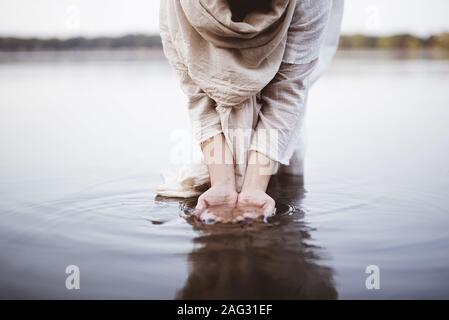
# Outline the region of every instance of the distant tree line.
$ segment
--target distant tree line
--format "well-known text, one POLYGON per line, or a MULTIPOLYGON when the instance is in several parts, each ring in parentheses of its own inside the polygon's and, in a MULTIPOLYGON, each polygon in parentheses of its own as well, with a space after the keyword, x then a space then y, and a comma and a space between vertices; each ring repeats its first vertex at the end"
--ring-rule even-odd
POLYGON ((119 37, 100 37, 94 38, 76 37, 67 39, 49 38, 51 39, 30 38, 0 37, 0 51, 25 51, 48 50, 80 50, 103 49, 145 48, 160 48, 162 45, 159 35, 127 35, 119 37))
POLYGON ((417 37, 409 34, 401 34, 389 36, 381 36, 383 37, 360 35, 343 35, 340 40, 340 48, 345 49, 398 49, 402 50, 423 49, 436 49, 449 50, 449 33, 442 33, 444 34, 434 35, 424 38, 417 37))
MULTIPOLYGON (((162 44, 159 35, 143 35, 135 34, 118 37, 104 37, 90 38, 78 37, 66 39, 50 38, 52 39, 28 38, 6 37, 0 37, 0 51, 20 51, 53 50, 79 50, 102 49, 118 49, 149 48, 161 48, 162 44)), ((409 34, 402 34, 382 37, 361 35, 343 35, 340 40, 340 48, 345 49, 399 49, 403 50, 420 49, 440 49, 449 51, 449 32, 424 38, 417 37, 409 34)))

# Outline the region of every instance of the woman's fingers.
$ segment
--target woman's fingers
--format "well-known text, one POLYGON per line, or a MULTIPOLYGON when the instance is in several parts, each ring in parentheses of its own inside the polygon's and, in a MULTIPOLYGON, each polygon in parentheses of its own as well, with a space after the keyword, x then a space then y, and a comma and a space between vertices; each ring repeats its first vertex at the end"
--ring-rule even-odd
POLYGON ((206 224, 213 224, 217 222, 217 217, 209 212, 207 211, 209 210, 204 210, 200 215, 199 217, 202 222, 206 224))
POLYGON ((232 223, 238 223, 244 220, 244 217, 241 215, 239 214, 237 215, 233 218, 232 223))
POLYGON ((251 219, 253 220, 257 219, 262 216, 260 212, 257 212, 253 211, 251 212, 245 212, 243 215, 243 217, 247 219, 251 219))
POLYGON ((262 218, 265 220, 269 217, 273 216, 275 211, 275 201, 268 195, 262 191, 258 190, 256 191, 249 191, 241 193, 238 200, 238 206, 240 211, 240 215, 245 219, 257 219, 262 218))
POLYGON ((194 214, 196 218, 204 223, 208 224, 219 223, 217 222, 227 223, 232 222, 234 217, 233 213, 235 208, 230 208, 226 206, 210 206, 208 205, 205 209, 201 210, 196 209, 194 214))
POLYGON ((239 206, 257 206, 262 207, 265 203, 266 199, 264 197, 260 196, 243 193, 239 195, 238 202, 239 206))
POLYGON ((275 211, 275 202, 272 198, 268 199, 267 200, 263 206, 263 212, 264 216, 270 216, 274 215, 275 211))
POLYGON ((200 211, 205 209, 207 206, 207 205, 204 194, 202 195, 198 198, 197 204, 195 208, 195 209, 200 211))

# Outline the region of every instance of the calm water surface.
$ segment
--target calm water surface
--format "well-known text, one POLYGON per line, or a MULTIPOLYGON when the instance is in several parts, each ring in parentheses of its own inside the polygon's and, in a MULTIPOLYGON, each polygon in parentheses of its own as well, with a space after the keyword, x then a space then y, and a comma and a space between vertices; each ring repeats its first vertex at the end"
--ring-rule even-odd
POLYGON ((163 181, 160 173, 175 164, 180 140, 189 129, 184 98, 168 65, 162 59, 41 59, 37 61, 2 61, 0 70, 0 298, 187 298, 370 298, 449 298, 449 125, 449 60, 404 60, 340 55, 326 74, 311 91, 307 117, 307 156, 305 177, 275 177, 269 191, 277 200, 280 214, 266 224, 201 225, 182 216, 192 203, 154 198, 154 188, 163 181), (65 268, 69 265, 79 265, 81 290, 67 290, 65 268), (367 265, 377 265, 380 270, 380 290, 366 290, 367 265))

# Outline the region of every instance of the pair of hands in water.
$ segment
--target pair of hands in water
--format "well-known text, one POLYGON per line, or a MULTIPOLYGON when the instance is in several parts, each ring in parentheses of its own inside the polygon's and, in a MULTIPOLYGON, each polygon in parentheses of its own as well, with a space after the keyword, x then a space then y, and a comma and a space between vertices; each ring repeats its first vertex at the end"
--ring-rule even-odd
POLYGON ((237 193, 232 186, 213 186, 199 197, 197 205, 195 209, 195 216, 204 222, 236 223, 248 219, 262 219, 274 215, 275 211, 275 201, 267 194, 262 190, 255 189, 247 190, 237 193))
POLYGON ((265 191, 275 167, 275 162, 263 154, 255 150, 249 150, 248 155, 247 164, 242 191, 237 193, 235 187, 235 163, 228 161, 235 159, 223 134, 220 133, 205 141, 201 145, 205 162, 207 163, 212 187, 199 197, 194 215, 202 221, 208 223, 218 222, 227 223, 233 223, 248 219, 254 219, 265 218, 274 214, 275 208, 275 202, 265 191))

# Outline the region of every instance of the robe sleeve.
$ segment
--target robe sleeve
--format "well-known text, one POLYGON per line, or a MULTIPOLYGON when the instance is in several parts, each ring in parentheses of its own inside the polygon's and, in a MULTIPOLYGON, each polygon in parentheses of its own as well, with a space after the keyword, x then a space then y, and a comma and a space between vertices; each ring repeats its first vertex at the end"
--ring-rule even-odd
POLYGON ((215 102, 193 82, 187 72, 184 72, 181 76, 181 87, 187 96, 189 117, 191 121, 193 134, 198 143, 201 143, 210 138, 218 134, 222 133, 222 127, 220 117, 215 107, 215 102))
POLYGON ((315 0, 313 1, 298 1, 294 16, 288 32, 286 48, 282 63, 278 72, 272 80, 261 92, 261 109, 255 131, 251 140, 250 150, 255 150, 265 155, 271 159, 287 166, 293 153, 292 144, 300 132, 305 112, 305 108, 310 82, 310 76, 318 63, 320 48, 323 42, 324 34, 328 21, 332 4, 332 0, 315 0))
POLYGON ((261 109, 256 127, 251 140, 251 144, 249 150, 255 150, 265 155, 269 158, 284 165, 288 165, 292 153, 289 147, 292 139, 296 136, 294 131, 298 130, 298 124, 302 124, 304 116, 308 90, 308 77, 312 72, 318 60, 305 64, 291 64, 283 63, 275 77, 261 92, 261 109))
MULTIPOLYGON (((170 57, 176 57, 178 54, 173 44, 166 22, 166 17, 161 15, 159 28, 163 46, 164 54, 168 57, 172 67, 179 77, 182 91, 187 95, 189 117, 191 121, 192 129, 195 140, 200 143, 222 132, 220 117, 215 108, 215 103, 212 99, 208 97, 206 93, 199 88, 189 76, 185 65, 181 63, 179 59, 170 59, 170 57)), ((162 14, 167 10, 161 10, 162 14)), ((165 1, 161 1, 161 5, 165 1)))

